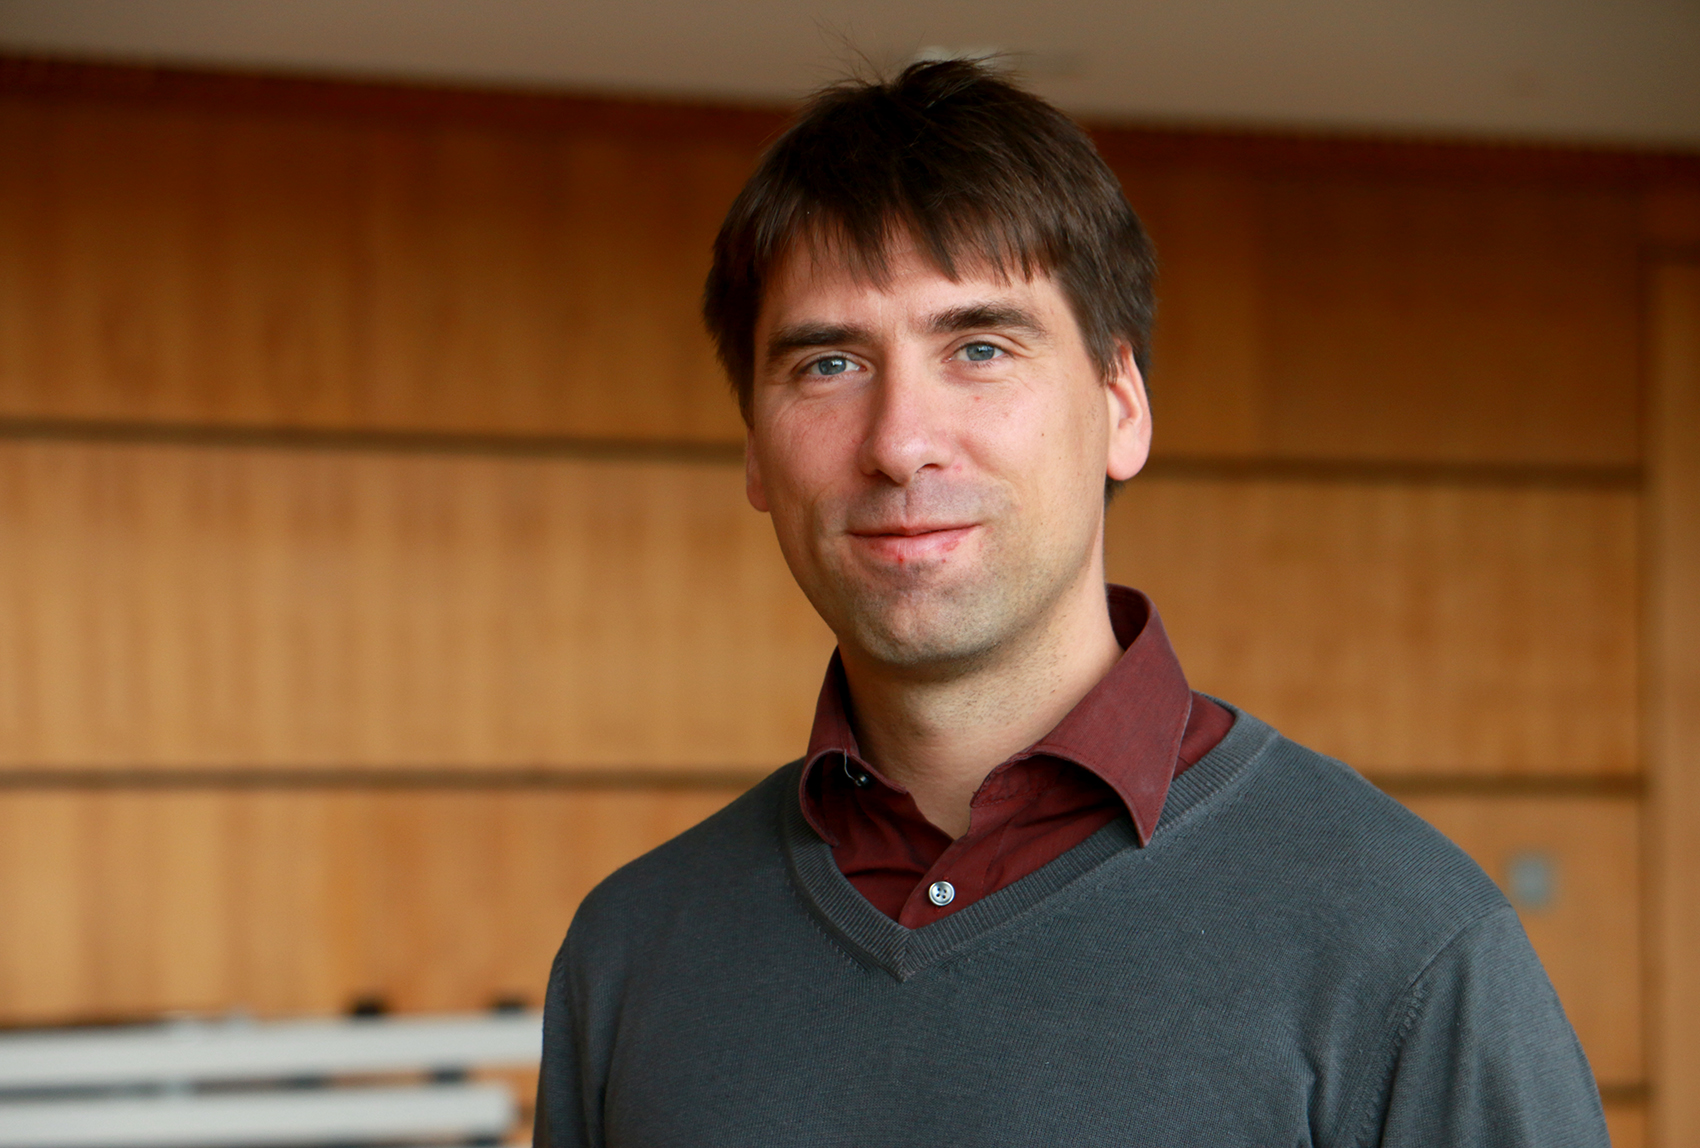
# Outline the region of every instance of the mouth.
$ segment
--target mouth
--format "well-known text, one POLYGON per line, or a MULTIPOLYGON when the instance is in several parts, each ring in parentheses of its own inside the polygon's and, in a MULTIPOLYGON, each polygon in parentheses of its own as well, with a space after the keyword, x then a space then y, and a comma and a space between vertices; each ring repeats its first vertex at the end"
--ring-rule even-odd
POLYGON ((849 535, 857 546, 871 557, 901 566, 930 560, 943 561, 980 527, 976 523, 962 524, 895 524, 878 528, 851 531, 849 535))

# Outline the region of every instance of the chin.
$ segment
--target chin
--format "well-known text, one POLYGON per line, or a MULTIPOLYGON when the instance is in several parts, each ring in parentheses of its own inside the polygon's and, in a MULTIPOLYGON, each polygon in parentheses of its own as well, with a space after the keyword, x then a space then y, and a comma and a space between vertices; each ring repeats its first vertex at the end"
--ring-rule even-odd
POLYGON ((933 668, 944 672, 973 666, 991 653, 1008 637, 1009 613, 989 602, 983 592, 958 595, 945 593, 907 594, 875 601, 863 600, 849 611, 854 642, 865 654, 886 665, 911 669, 933 668))
POLYGON ((888 667, 944 678, 976 669, 1038 625, 1075 579, 1079 565, 1068 548, 1059 547, 1042 554, 1000 554, 1001 561, 954 562, 896 572, 850 562, 816 564, 799 583, 844 646, 888 667))

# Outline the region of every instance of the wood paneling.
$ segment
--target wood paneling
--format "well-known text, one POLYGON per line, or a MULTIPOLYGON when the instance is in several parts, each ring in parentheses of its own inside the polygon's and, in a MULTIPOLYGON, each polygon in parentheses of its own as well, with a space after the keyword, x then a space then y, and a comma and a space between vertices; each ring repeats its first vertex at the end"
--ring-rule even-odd
POLYGON ((1700 261, 1656 266, 1649 281, 1652 426, 1647 525, 1647 743, 1653 831, 1649 851, 1655 893, 1649 901, 1655 932, 1653 970, 1652 1142, 1662 1148, 1700 1144, 1700 261))
POLYGON ((1637 206, 1632 197, 1550 187, 1294 183, 1271 188, 1268 269, 1270 358, 1276 450, 1285 456, 1634 465, 1638 460, 1637 206))
POLYGON ((1230 170, 1156 170, 1123 168, 1118 173, 1133 205, 1150 232, 1160 260, 1150 379, 1156 457, 1264 457, 1273 452, 1263 214, 1258 186, 1243 173, 1230 170))
POLYGON ((1612 1148, 1643 1148, 1648 1142, 1646 1105, 1636 1102, 1608 1102, 1604 1106, 1612 1148))
POLYGON ((1152 594, 1194 686, 1240 704, 1304 743, 1378 774, 1629 774, 1637 770, 1637 498, 1631 493, 1593 490, 1254 479, 1153 478, 1135 479, 1111 506, 1107 546, 1108 574, 1152 594))
POLYGON ((1627 798, 1430 796, 1406 796, 1405 803, 1464 849, 1507 891, 1585 1049, 1602 1087, 1634 1085, 1644 1078, 1639 802, 1627 798))
POLYGON ((695 312, 718 220, 753 163, 755 141, 738 134, 625 135, 597 130, 499 128, 454 120, 379 120, 215 107, 0 99, 0 297, 0 415, 18 418, 86 418, 734 441, 742 432, 695 312))
MULTIPOLYGON (((800 749, 830 637, 791 582, 764 519, 744 505, 739 469, 726 464, 632 463, 15 442, 0 447, 0 544, 20 558, 0 569, 0 760, 13 765, 553 765, 765 768, 800 749)), ((1151 478, 1135 481, 1112 508, 1110 574, 1153 593, 1195 683, 1265 716, 1298 738, 1375 772, 1632 772, 1636 767, 1635 497, 1614 492, 1151 478)))
POLYGON ((0 445, 0 764, 16 766, 557 766, 769 769, 801 752, 832 638, 789 577, 765 518, 748 508, 738 466, 11 442, 0 445))
MULTIPOLYGON (((709 241, 761 142, 750 122, 716 132, 681 110, 674 130, 619 131, 592 116, 539 118, 334 113, 298 92, 271 105, 0 95, 0 148, 14 160, 0 169, 0 417, 201 422, 734 442, 741 432, 695 315, 709 241)), ((1273 172, 1250 156, 1203 165, 1172 156, 1133 160, 1109 148, 1157 240, 1165 266, 1155 368, 1160 454, 1632 467, 1638 459, 1636 262, 1643 203, 1627 178, 1577 186, 1515 174, 1273 172)))
POLYGON ((421 791, 213 791, 0 791, 0 1023, 153 1015, 166 1010, 217 1011, 240 1007, 264 1015, 339 1012, 358 996, 378 996, 400 1011, 479 1009, 504 996, 540 1004, 549 964, 579 900, 602 876, 722 807, 737 791, 449 790, 421 791))
MULTIPOLYGON (((729 455, 742 432, 695 316, 713 230, 779 113, 0 62, 0 612, 0 768, 58 771, 62 782, 0 790, 0 1023, 245 1007, 264 1013, 322 1012, 375 993, 402 1009, 477 1008, 499 995, 536 998, 572 907, 597 877, 727 801, 713 774, 764 771, 799 752, 831 639, 791 581, 729 455), (705 788, 564 789, 512 774, 580 769, 687 773, 705 788), (232 771, 223 781, 158 782, 171 768, 232 771), (62 779, 76 769, 136 772, 125 784, 62 779), (170 424, 158 442, 116 441, 147 424, 170 424), (461 770, 460 789, 401 774, 461 770), (184 427, 248 428, 194 444, 184 427), (350 782, 356 768, 387 771, 385 787, 350 782), (301 770, 345 772, 316 789, 301 770)), ((1608 1113, 1618 1145, 1642 1143, 1634 799, 1438 793, 1457 776, 1630 789, 1648 747, 1655 967, 1652 1089, 1659 1145, 1700 1143, 1700 995, 1688 956, 1700 948, 1695 660, 1699 292, 1694 268, 1661 271, 1643 296, 1638 245, 1694 243, 1695 161, 1677 157, 1108 130, 1097 133, 1164 258, 1154 388, 1159 473, 1134 483, 1111 509, 1110 574, 1153 593, 1192 680, 1380 778, 1426 778, 1411 802, 1496 872, 1520 849, 1557 858, 1560 900, 1524 918, 1610 1091, 1608 1113), (1640 530, 1642 359, 1652 365, 1651 512, 1640 530), (1651 350, 1640 347, 1643 299, 1655 313, 1651 350)))
POLYGON ((1654 245, 1691 248, 1700 247, 1700 182, 1692 181, 1655 185, 1644 196, 1642 214, 1643 233, 1647 241, 1654 245))
POLYGON ((1273 174, 1243 169, 1124 166, 1119 174, 1157 242, 1163 265, 1153 378, 1158 457, 1228 456, 1516 465, 1634 466, 1639 460, 1637 273, 1640 205, 1632 190, 1498 180, 1365 176, 1326 172, 1273 174))

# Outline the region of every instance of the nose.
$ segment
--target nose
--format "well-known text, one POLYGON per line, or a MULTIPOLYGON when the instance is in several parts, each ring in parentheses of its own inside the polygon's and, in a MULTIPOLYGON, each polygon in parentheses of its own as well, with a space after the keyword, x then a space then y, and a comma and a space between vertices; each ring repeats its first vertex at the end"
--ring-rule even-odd
POLYGON ((869 388, 870 410, 858 459, 864 474, 882 476, 898 486, 908 486, 927 469, 947 470, 954 460, 950 422, 948 385, 931 377, 920 357, 894 357, 883 364, 873 387, 869 388))

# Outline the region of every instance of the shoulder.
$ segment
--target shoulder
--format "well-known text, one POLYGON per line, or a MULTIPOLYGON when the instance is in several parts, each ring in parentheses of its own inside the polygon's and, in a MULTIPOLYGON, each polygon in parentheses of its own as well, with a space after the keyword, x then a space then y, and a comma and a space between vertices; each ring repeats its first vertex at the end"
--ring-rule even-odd
POLYGON ((1501 891, 1473 860, 1435 829, 1342 762, 1291 741, 1250 715, 1235 711, 1248 743, 1254 734, 1259 748, 1216 801, 1201 801, 1198 813, 1209 811, 1205 847, 1217 856, 1216 875, 1243 896, 1258 896, 1274 921, 1322 928, 1344 945, 1373 949, 1392 944, 1409 961, 1424 964, 1473 923, 1509 907, 1501 891))
POLYGON ((669 921, 737 904, 757 887, 784 882, 784 865, 777 822, 783 797, 796 785, 800 763, 794 762, 774 772, 712 816, 616 870, 588 893, 574 916, 565 947, 584 956, 614 948, 638 946, 669 921))
POLYGON ((1302 821, 1308 829, 1288 844, 1295 858, 1319 867, 1332 857, 1342 879, 1359 881, 1409 907, 1413 902, 1471 921, 1510 906, 1494 882, 1467 854, 1432 826, 1344 763, 1281 737, 1275 748, 1274 768, 1262 779, 1261 797, 1269 808, 1302 821))
MULTIPOLYGON (((1513 909, 1490 877, 1454 843, 1346 765, 1291 741, 1242 712, 1244 754, 1239 763, 1200 762, 1216 770, 1215 788, 1175 820, 1176 860, 1184 859, 1205 925, 1215 930, 1211 975, 1264 1004, 1259 1023, 1266 1031, 1287 1023, 1317 1062, 1329 1064, 1330 1127, 1345 1140, 1403 1144, 1499 1142, 1491 1128, 1524 1124, 1550 1132, 1570 1126, 1592 1130, 1599 1120, 1585 1061, 1513 909)), ((1590 1130, 1587 1136, 1505 1141, 1509 1143, 1603 1143, 1590 1130)), ((1196 792, 1212 784, 1208 774, 1188 784, 1196 792)))

